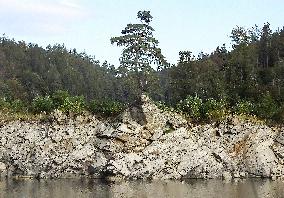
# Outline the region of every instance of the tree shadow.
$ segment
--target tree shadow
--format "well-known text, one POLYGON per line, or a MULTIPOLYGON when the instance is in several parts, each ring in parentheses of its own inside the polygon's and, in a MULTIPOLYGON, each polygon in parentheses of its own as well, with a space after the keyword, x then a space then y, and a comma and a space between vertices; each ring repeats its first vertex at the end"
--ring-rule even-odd
POLYGON ((142 99, 140 99, 135 102, 135 103, 130 106, 129 110, 131 118, 139 124, 141 125, 145 125, 147 124, 147 120, 145 114, 143 110, 143 106, 142 108, 143 102, 140 100, 142 99))

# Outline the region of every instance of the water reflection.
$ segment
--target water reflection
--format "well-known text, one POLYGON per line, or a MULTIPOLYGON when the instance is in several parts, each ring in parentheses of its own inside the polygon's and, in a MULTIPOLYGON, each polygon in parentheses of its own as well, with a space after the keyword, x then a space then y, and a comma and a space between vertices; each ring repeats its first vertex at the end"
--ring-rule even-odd
POLYGON ((112 198, 131 197, 147 198, 151 197, 158 198, 185 197, 220 198, 220 197, 229 198, 236 198, 240 197, 257 198, 263 197, 280 198, 284 197, 284 181, 275 181, 260 179, 252 179, 239 181, 235 181, 227 183, 220 180, 187 180, 182 182, 178 181, 154 181, 150 182, 140 181, 122 182, 114 184, 108 184, 101 182, 98 180, 76 179, 62 179, 60 180, 0 180, 0 197, 7 198, 59 198, 66 197, 71 198, 108 197, 112 198))

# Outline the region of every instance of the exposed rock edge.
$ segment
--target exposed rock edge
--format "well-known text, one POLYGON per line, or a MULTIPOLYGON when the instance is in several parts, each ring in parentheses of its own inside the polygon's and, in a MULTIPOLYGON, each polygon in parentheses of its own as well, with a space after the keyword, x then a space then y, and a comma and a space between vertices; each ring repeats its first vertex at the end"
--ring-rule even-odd
POLYGON ((233 117, 229 117, 222 122, 195 126, 189 123, 182 116, 172 112, 162 112, 147 96, 142 96, 142 103, 127 109, 113 121, 103 121, 92 115, 78 116, 74 119, 70 119, 58 111, 53 114, 53 118, 48 122, 36 122, 14 121, 3 124, 0 128, 0 177, 60 178, 73 177, 115 177, 127 179, 170 179, 193 178, 223 178, 228 180, 232 178, 259 177, 284 178, 284 129, 280 127, 270 127, 264 124, 250 122, 233 117))

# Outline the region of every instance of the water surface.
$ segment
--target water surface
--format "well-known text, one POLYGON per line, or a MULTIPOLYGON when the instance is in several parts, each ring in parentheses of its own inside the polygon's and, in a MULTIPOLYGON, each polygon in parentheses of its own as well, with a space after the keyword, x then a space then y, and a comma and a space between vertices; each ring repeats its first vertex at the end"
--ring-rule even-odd
POLYGON ((196 198, 200 197, 204 198, 208 197, 213 198, 263 198, 284 198, 284 181, 274 181, 263 179, 250 179, 238 181, 226 182, 219 180, 196 180, 192 179, 183 181, 153 181, 149 182, 145 181, 138 181, 122 182, 113 184, 109 184, 99 181, 101 180, 79 179, 42 180, 10 180, 2 179, 0 182, 0 198, 7 198, 74 198, 98 198, 103 197, 110 198, 133 197, 146 198, 155 197, 153 198, 189 197, 196 198))

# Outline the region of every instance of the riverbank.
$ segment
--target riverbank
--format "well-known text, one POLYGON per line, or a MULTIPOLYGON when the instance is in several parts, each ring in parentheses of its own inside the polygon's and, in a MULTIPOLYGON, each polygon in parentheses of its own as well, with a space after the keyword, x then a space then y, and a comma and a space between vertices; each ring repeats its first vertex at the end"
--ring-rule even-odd
POLYGON ((2 177, 25 176, 36 178, 59 178, 82 177, 136 179, 171 179, 194 178, 223 178, 227 179, 253 177, 284 178, 284 128, 268 126, 260 122, 254 122, 236 117, 228 117, 224 120, 216 123, 197 125, 192 125, 181 115, 171 112, 163 112, 148 97, 142 97, 142 103, 127 109, 113 120, 103 120, 91 114, 81 115, 71 119, 59 111, 54 112, 46 121, 11 121, 0 124, 0 171, 2 177))
POLYGON ((19 197, 43 197, 60 198, 64 197, 73 198, 105 197, 116 198, 124 198, 143 197, 147 198, 182 197, 209 198, 233 198, 240 197, 253 198, 257 197, 276 198, 282 198, 284 193, 284 181, 272 181, 269 179, 250 179, 234 181, 229 182, 216 179, 206 180, 194 179, 179 181, 175 180, 133 181, 122 181, 118 183, 105 183, 99 180, 91 179, 56 179, 52 180, 48 179, 44 180, 0 180, 0 197, 10 198, 19 197))

